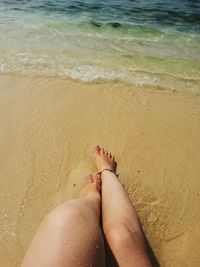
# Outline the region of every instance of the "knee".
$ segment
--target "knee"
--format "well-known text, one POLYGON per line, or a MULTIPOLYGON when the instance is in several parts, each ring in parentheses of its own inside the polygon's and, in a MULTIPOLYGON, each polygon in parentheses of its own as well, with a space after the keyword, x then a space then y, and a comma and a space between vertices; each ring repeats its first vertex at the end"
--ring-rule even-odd
POLYGON ((44 220, 47 225, 55 229, 60 229, 67 228, 69 225, 70 227, 75 223, 84 223, 85 218, 80 208, 77 206, 73 204, 67 204, 64 204, 58 207, 53 210, 47 215, 46 216, 44 220))
POLYGON ((115 223, 106 227, 104 227, 104 233, 107 239, 116 243, 124 244, 125 248, 127 244, 134 242, 143 242, 143 237, 140 231, 134 231, 130 226, 123 222, 115 222, 115 223))

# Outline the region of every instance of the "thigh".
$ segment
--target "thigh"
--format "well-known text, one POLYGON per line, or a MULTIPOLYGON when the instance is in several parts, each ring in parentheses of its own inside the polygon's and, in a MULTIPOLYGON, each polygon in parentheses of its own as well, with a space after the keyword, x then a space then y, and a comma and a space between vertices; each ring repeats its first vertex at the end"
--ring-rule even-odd
POLYGON ((89 266, 100 267, 105 267, 104 245, 98 219, 92 208, 82 199, 75 200, 65 203, 58 207, 45 217, 33 239, 22 264, 22 267, 72 267, 87 267, 89 266))

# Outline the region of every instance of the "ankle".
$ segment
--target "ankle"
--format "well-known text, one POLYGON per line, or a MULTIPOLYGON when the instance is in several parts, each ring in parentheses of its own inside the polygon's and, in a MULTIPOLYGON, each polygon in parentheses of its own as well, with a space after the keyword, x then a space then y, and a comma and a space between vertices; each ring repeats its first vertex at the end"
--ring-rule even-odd
POLYGON ((101 179, 105 177, 106 177, 112 176, 116 178, 120 175, 116 173, 116 171, 111 170, 113 169, 106 169, 108 168, 104 169, 100 172, 97 174, 99 174, 101 179))

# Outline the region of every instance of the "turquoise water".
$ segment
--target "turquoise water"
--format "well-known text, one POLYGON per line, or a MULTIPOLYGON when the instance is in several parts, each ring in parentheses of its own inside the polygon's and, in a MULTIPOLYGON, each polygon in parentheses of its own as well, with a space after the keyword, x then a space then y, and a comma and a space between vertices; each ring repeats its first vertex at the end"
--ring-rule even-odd
POLYGON ((127 0, 99 1, 95 0, 65 1, 57 0, 47 1, 43 0, 27 1, 7 1, 0 1, 0 73, 14 73, 34 75, 69 77, 83 81, 92 81, 97 79, 120 80, 138 85, 152 85, 165 87, 175 90, 188 90, 196 92, 200 91, 200 1, 191 0, 165 1, 135 1, 127 0))

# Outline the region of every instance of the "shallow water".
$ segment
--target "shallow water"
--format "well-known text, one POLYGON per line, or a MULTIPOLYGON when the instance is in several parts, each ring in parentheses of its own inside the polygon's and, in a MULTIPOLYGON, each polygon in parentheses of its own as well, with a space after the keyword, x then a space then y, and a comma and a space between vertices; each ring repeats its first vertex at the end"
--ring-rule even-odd
POLYGON ((170 88, 174 90, 191 90, 196 92, 200 91, 200 1, 132 1, 128 0, 118 1, 46 1, 41 1, 4 1, 0 3, 0 73, 13 73, 68 77, 85 81, 92 81, 98 79, 121 80, 139 85, 147 84, 170 88))

